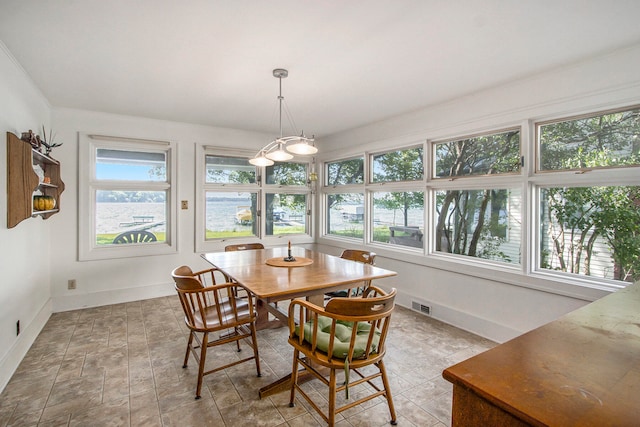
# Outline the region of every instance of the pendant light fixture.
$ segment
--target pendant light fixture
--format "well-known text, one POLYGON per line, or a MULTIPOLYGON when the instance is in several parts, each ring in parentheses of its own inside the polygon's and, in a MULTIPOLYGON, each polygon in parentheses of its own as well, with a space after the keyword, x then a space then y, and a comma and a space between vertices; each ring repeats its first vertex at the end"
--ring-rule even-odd
POLYGON ((288 71, 285 69, 273 69, 273 76, 279 79, 279 94, 278 98, 279 104, 279 124, 280 136, 272 141, 261 149, 249 162, 256 166, 269 166, 273 165, 275 161, 286 161, 293 158, 293 154, 300 155, 309 155, 317 153, 317 149, 314 144, 314 137, 308 138, 302 132, 300 136, 283 136, 282 119, 282 113, 284 97, 282 95, 282 79, 288 77, 288 71))

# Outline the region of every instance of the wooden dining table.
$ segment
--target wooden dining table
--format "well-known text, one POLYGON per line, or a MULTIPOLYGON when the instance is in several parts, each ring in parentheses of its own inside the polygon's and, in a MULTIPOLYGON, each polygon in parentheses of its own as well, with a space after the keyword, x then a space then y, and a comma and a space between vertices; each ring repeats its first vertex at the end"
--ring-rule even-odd
MULTIPOLYGON (((285 247, 228 252, 205 253, 201 256, 219 270, 248 289, 257 299, 258 318, 256 323, 257 329, 284 326, 287 314, 277 307, 277 302, 302 297, 322 307, 325 293, 346 289, 348 285, 360 282, 394 276, 396 272, 378 267, 299 247, 290 247, 291 255, 297 261, 287 262, 283 260, 289 256, 289 249, 285 247), (269 313, 275 316, 276 320, 269 320, 269 313)), ((260 390, 260 396, 263 397, 288 384, 288 376, 260 390)))

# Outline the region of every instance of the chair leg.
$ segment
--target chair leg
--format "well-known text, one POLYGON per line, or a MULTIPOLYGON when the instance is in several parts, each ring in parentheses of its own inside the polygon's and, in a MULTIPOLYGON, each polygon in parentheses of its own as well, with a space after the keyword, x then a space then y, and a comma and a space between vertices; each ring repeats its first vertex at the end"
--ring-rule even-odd
POLYGON ((291 380, 290 399, 289 406, 294 408, 295 394, 295 385, 297 384, 298 376, 298 366, 299 350, 295 349, 293 356, 293 363, 291 377, 290 382, 291 380))
POLYGON ((388 404, 391 417, 390 423, 393 425, 397 425, 397 420, 394 406, 393 402, 390 388, 387 376, 386 369, 382 360, 380 360, 377 365, 381 373, 385 394, 388 404))
POLYGON ((184 360, 183 364, 183 368, 186 368, 188 363, 188 360, 192 345, 193 341, 193 336, 194 332, 190 331, 184 360))
POLYGON ((336 399, 336 389, 337 385, 336 374, 336 369, 330 369, 329 382, 329 398, 328 419, 328 423, 329 427, 333 427, 335 423, 336 399))
POLYGON ((261 373, 260 362, 258 347, 257 339, 257 335, 255 323, 251 323, 250 326, 253 349, 256 366, 257 374, 258 377, 261 377, 261 373))
POLYGON ((198 378, 196 393, 196 400, 201 398, 201 391, 203 380, 203 376, 205 365, 207 348, 208 346, 208 333, 204 332, 201 345, 201 351, 199 367, 198 378))
MULTIPOLYGON (((240 342, 239 338, 237 341, 236 339, 237 351, 239 352, 241 351, 240 342)), ((235 327, 234 330, 234 331, 236 334, 236 335, 240 333, 239 328, 235 327)))

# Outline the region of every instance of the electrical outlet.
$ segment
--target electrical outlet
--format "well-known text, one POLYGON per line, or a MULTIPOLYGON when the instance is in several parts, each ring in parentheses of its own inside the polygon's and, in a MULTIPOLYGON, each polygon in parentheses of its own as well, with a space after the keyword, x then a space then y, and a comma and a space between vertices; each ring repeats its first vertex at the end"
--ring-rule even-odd
POLYGON ((181 207, 183 210, 187 210, 188 208, 188 201, 186 200, 182 200, 181 203, 181 207))
POLYGON ((19 319, 16 323, 16 335, 19 335, 21 331, 20 328, 20 322, 19 319))
POLYGON ((75 290, 76 288, 76 279, 69 279, 68 282, 68 289, 71 290, 75 290))

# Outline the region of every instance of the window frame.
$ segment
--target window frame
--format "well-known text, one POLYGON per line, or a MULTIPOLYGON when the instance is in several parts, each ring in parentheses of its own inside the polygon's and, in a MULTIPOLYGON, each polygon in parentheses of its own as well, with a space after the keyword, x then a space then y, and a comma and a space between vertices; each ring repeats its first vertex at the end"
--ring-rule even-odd
POLYGON ((521 208, 519 220, 521 227, 525 227, 525 216, 527 203, 525 201, 526 193, 523 182, 527 174, 526 161, 524 163, 527 140, 525 140, 526 128, 523 124, 498 127, 481 131, 454 135, 427 141, 428 147, 429 162, 427 168, 429 200, 428 210, 429 214, 428 233, 425 230, 425 237, 428 235, 429 247, 427 251, 428 255, 463 263, 493 268, 498 268, 508 271, 520 271, 526 263, 523 260, 525 256, 524 242, 525 238, 521 234, 520 241, 520 262, 512 263, 459 254, 436 251, 435 230, 438 217, 436 206, 436 194, 440 191, 458 190, 462 191, 487 190, 504 190, 519 189, 521 196, 521 208), (508 133, 513 131, 518 131, 520 136, 519 155, 521 163, 518 172, 509 172, 494 174, 487 174, 452 176, 437 176, 436 159, 437 145, 485 136, 508 133))
POLYGON ((321 235, 334 239, 344 240, 346 242, 352 241, 363 242, 365 241, 367 230, 367 219, 370 211, 366 207, 366 196, 364 189, 361 185, 350 185, 351 189, 355 186, 359 187, 353 191, 341 191, 346 189, 340 186, 332 187, 330 191, 327 187, 323 192, 321 199, 323 203, 320 203, 322 211, 319 216, 322 218, 322 226, 321 235), (341 194, 357 194, 362 195, 363 219, 362 217, 363 225, 362 238, 343 236, 330 233, 330 216, 328 212, 329 207, 329 197, 333 195, 338 195, 341 194))
POLYGON ((474 133, 453 137, 429 140, 429 152, 431 159, 429 164, 432 173, 429 174, 429 181, 434 182, 445 180, 450 180, 467 179, 476 180, 484 178, 490 178, 512 176, 521 176, 524 167, 523 162, 524 159, 523 126, 516 126, 502 127, 483 132, 474 133), (435 153, 438 145, 461 140, 506 133, 512 131, 518 131, 520 135, 520 167, 518 172, 507 172, 492 174, 486 174, 450 176, 437 176, 436 157, 435 153))
MULTIPOLYGON (((370 238, 360 239, 337 237, 327 233, 327 194, 365 192, 365 236, 370 236, 371 206, 369 190, 379 190, 392 191, 410 189, 393 183, 375 184, 368 183, 334 188, 325 186, 321 188, 319 218, 323 225, 317 244, 332 246, 360 245, 364 248, 373 247, 378 254, 386 258, 449 271, 459 271, 469 276, 585 300, 592 300, 602 295, 603 291, 613 291, 626 287, 626 282, 545 271, 536 268, 539 263, 538 221, 540 207, 536 195, 538 186, 604 185, 636 185, 640 180, 640 167, 630 166, 582 171, 536 171, 538 159, 536 124, 565 121, 575 117, 587 117, 639 108, 637 104, 620 104, 614 108, 604 108, 599 104, 573 113, 564 111, 544 115, 528 114, 524 117, 512 117, 503 121, 489 119, 496 124, 474 129, 472 124, 462 124, 460 133, 437 129, 433 132, 423 132, 425 148, 425 230, 433 230, 425 233, 425 253, 370 242, 370 238), (435 191, 458 188, 468 190, 479 189, 519 189, 522 197, 520 201, 521 247, 520 265, 514 265, 466 256, 435 252, 435 191), (511 173, 462 177, 435 177, 435 158, 430 144, 511 130, 520 128, 520 149, 521 163, 518 173, 511 173)), ((344 151, 334 157, 330 154, 322 159, 322 171, 326 173, 325 164, 364 155, 365 177, 369 176, 368 151, 362 151, 362 144, 351 150, 344 151)), ((381 147, 380 151, 394 151, 411 146, 406 138, 400 137, 391 141, 367 141, 368 146, 381 147)))
POLYGON ((556 170, 540 169, 541 157, 540 127, 545 125, 595 117, 627 111, 640 109, 640 105, 636 104, 613 109, 598 109, 573 115, 569 114, 542 118, 530 121, 532 136, 532 145, 531 149, 534 154, 535 164, 530 181, 530 198, 533 208, 531 209, 532 233, 529 246, 531 250, 529 272, 533 277, 548 278, 568 281, 581 286, 590 287, 602 287, 613 290, 622 288, 629 283, 617 280, 568 272, 555 271, 541 267, 541 240, 539 231, 541 214, 541 202, 540 198, 541 190, 545 188, 558 187, 578 188, 583 187, 638 186, 640 181, 640 165, 608 166, 578 169, 562 169, 556 170))
POLYGON ((321 178, 322 185, 320 201, 319 219, 321 225, 319 233, 324 238, 346 242, 355 242, 359 244, 365 244, 370 228, 368 224, 368 219, 370 216, 370 210, 366 207, 368 202, 366 188, 368 180, 369 170, 368 162, 366 160, 367 153, 363 153, 342 158, 334 159, 322 162, 321 170, 322 174, 321 178), (327 212, 329 207, 328 200, 328 195, 333 194, 346 194, 349 193, 357 193, 363 195, 363 205, 364 209, 363 224, 363 238, 340 236, 329 233, 329 218, 327 212), (362 182, 358 183, 344 184, 329 184, 329 164, 343 162, 362 159, 363 165, 363 169, 362 182))
POLYGON ((87 133, 79 133, 78 202, 78 261, 86 261, 172 254, 178 252, 176 225, 177 209, 176 184, 176 147, 174 142, 87 133), (96 190, 125 190, 166 191, 166 197, 165 242, 119 245, 97 245, 95 230, 96 200, 96 190), (109 148, 136 151, 164 152, 166 156, 166 181, 96 180, 96 156, 98 148, 109 148))
POLYGON ((297 244, 308 243, 313 243, 315 218, 313 214, 314 200, 311 182, 309 176, 313 171, 315 158, 296 157, 290 162, 305 164, 307 177, 304 185, 294 185, 266 184, 266 167, 256 167, 256 180, 254 184, 207 183, 205 160, 207 155, 237 157, 249 159, 254 156, 255 151, 208 145, 203 145, 195 143, 196 156, 195 179, 196 185, 195 216, 195 251, 200 253, 224 250, 224 246, 231 242, 235 244, 261 241, 265 246, 282 244, 283 239, 297 244), (249 237, 229 237, 210 239, 206 240, 206 203, 205 198, 207 192, 230 192, 240 192, 257 193, 257 235, 249 237), (307 207, 305 211, 305 225, 306 233, 266 235, 266 219, 264 215, 266 204, 267 193, 296 194, 307 194, 307 207))
POLYGON ((372 185, 397 185, 419 183, 424 183, 426 180, 426 169, 427 171, 425 151, 426 145, 421 143, 390 150, 370 152, 365 160, 366 162, 368 158, 369 167, 364 169, 368 170, 368 173, 365 179, 366 183, 372 185), (410 180, 377 181, 373 178, 375 173, 374 166, 375 162, 374 158, 378 156, 404 151, 414 150, 415 149, 422 149, 422 176, 420 179, 410 180))
POLYGON ((610 166, 596 166, 588 168, 571 168, 554 170, 552 169, 542 169, 542 156, 540 127, 548 125, 586 119, 640 109, 640 104, 637 104, 629 106, 616 108, 612 109, 598 110, 580 114, 548 118, 541 120, 532 120, 531 124, 533 128, 534 135, 533 144, 535 165, 534 172, 536 175, 549 174, 555 174, 566 173, 577 174, 589 172, 597 170, 603 170, 610 171, 628 168, 639 168, 640 164, 634 165, 610 166))

